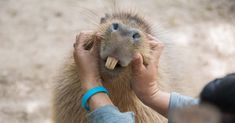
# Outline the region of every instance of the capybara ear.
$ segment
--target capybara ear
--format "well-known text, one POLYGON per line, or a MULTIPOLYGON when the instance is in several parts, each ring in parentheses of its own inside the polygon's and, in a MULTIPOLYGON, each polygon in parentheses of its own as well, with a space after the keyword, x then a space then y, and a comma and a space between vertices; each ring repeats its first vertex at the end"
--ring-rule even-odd
POLYGON ((100 22, 102 24, 106 22, 107 22, 107 21, 111 16, 111 15, 107 13, 106 12, 105 17, 101 17, 100 22))

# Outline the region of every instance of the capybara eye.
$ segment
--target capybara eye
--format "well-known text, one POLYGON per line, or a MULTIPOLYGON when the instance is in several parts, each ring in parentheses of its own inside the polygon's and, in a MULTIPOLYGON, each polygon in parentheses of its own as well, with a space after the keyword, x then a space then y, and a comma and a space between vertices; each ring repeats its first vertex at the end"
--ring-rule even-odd
POLYGON ((139 39, 141 37, 139 33, 134 33, 132 37, 134 39, 139 39))
POLYGON ((113 23, 112 26, 113 30, 118 30, 119 26, 119 24, 117 23, 113 23))

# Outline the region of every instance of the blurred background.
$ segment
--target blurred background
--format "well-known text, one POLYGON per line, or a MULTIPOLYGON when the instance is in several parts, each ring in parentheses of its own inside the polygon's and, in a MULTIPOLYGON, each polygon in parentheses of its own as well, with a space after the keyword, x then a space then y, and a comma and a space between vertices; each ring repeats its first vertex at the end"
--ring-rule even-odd
MULTIPOLYGON (((50 116, 50 106, 52 86, 58 72, 72 48, 75 37, 80 31, 94 28, 94 23, 99 23, 99 18, 107 12, 111 12, 112 8, 112 0, 0 0, 0 123, 52 123, 50 116)), ((121 8, 133 8, 151 20, 156 25, 155 30, 159 27, 163 28, 162 35, 167 35, 167 39, 175 43, 175 47, 182 47, 190 50, 190 58, 184 57, 192 69, 189 75, 193 78, 186 83, 178 83, 179 88, 185 85, 190 92, 185 94, 197 96, 203 86, 215 77, 220 77, 228 73, 235 72, 235 0, 140 0, 134 0, 130 1, 122 0, 118 0, 118 3, 121 8)), ((179 69, 185 69, 184 67, 179 69)))

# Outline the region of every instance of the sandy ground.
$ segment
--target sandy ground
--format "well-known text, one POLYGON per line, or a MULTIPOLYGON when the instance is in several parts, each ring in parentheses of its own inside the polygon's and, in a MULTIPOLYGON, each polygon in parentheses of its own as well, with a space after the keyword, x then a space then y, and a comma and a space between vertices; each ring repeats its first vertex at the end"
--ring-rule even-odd
MULTIPOLYGON (((99 17, 112 8, 110 0, 0 0, 0 95, 0 123, 51 123, 50 112, 51 86, 59 69, 72 47, 76 34, 85 29, 92 29, 93 23, 99 22, 99 17)), ((235 72, 235 0, 171 0, 136 0, 126 2, 123 0, 119 0, 119 4, 124 8, 131 6, 158 25, 165 30, 160 34, 164 35, 178 47, 184 48, 190 51, 190 58, 184 58, 191 66, 190 76, 192 76, 192 80, 187 83, 174 83, 179 87, 183 85, 191 92, 185 94, 196 96, 200 90, 207 82, 215 77, 219 77, 231 72, 235 72)))

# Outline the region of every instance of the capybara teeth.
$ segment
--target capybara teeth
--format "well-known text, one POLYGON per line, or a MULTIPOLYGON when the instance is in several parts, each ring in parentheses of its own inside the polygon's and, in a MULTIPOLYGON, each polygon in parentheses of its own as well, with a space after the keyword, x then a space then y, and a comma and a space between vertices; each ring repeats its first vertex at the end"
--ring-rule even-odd
POLYGON ((118 59, 117 61, 116 59, 112 57, 108 57, 106 61, 105 67, 108 69, 113 70, 117 64, 118 63, 118 59))

